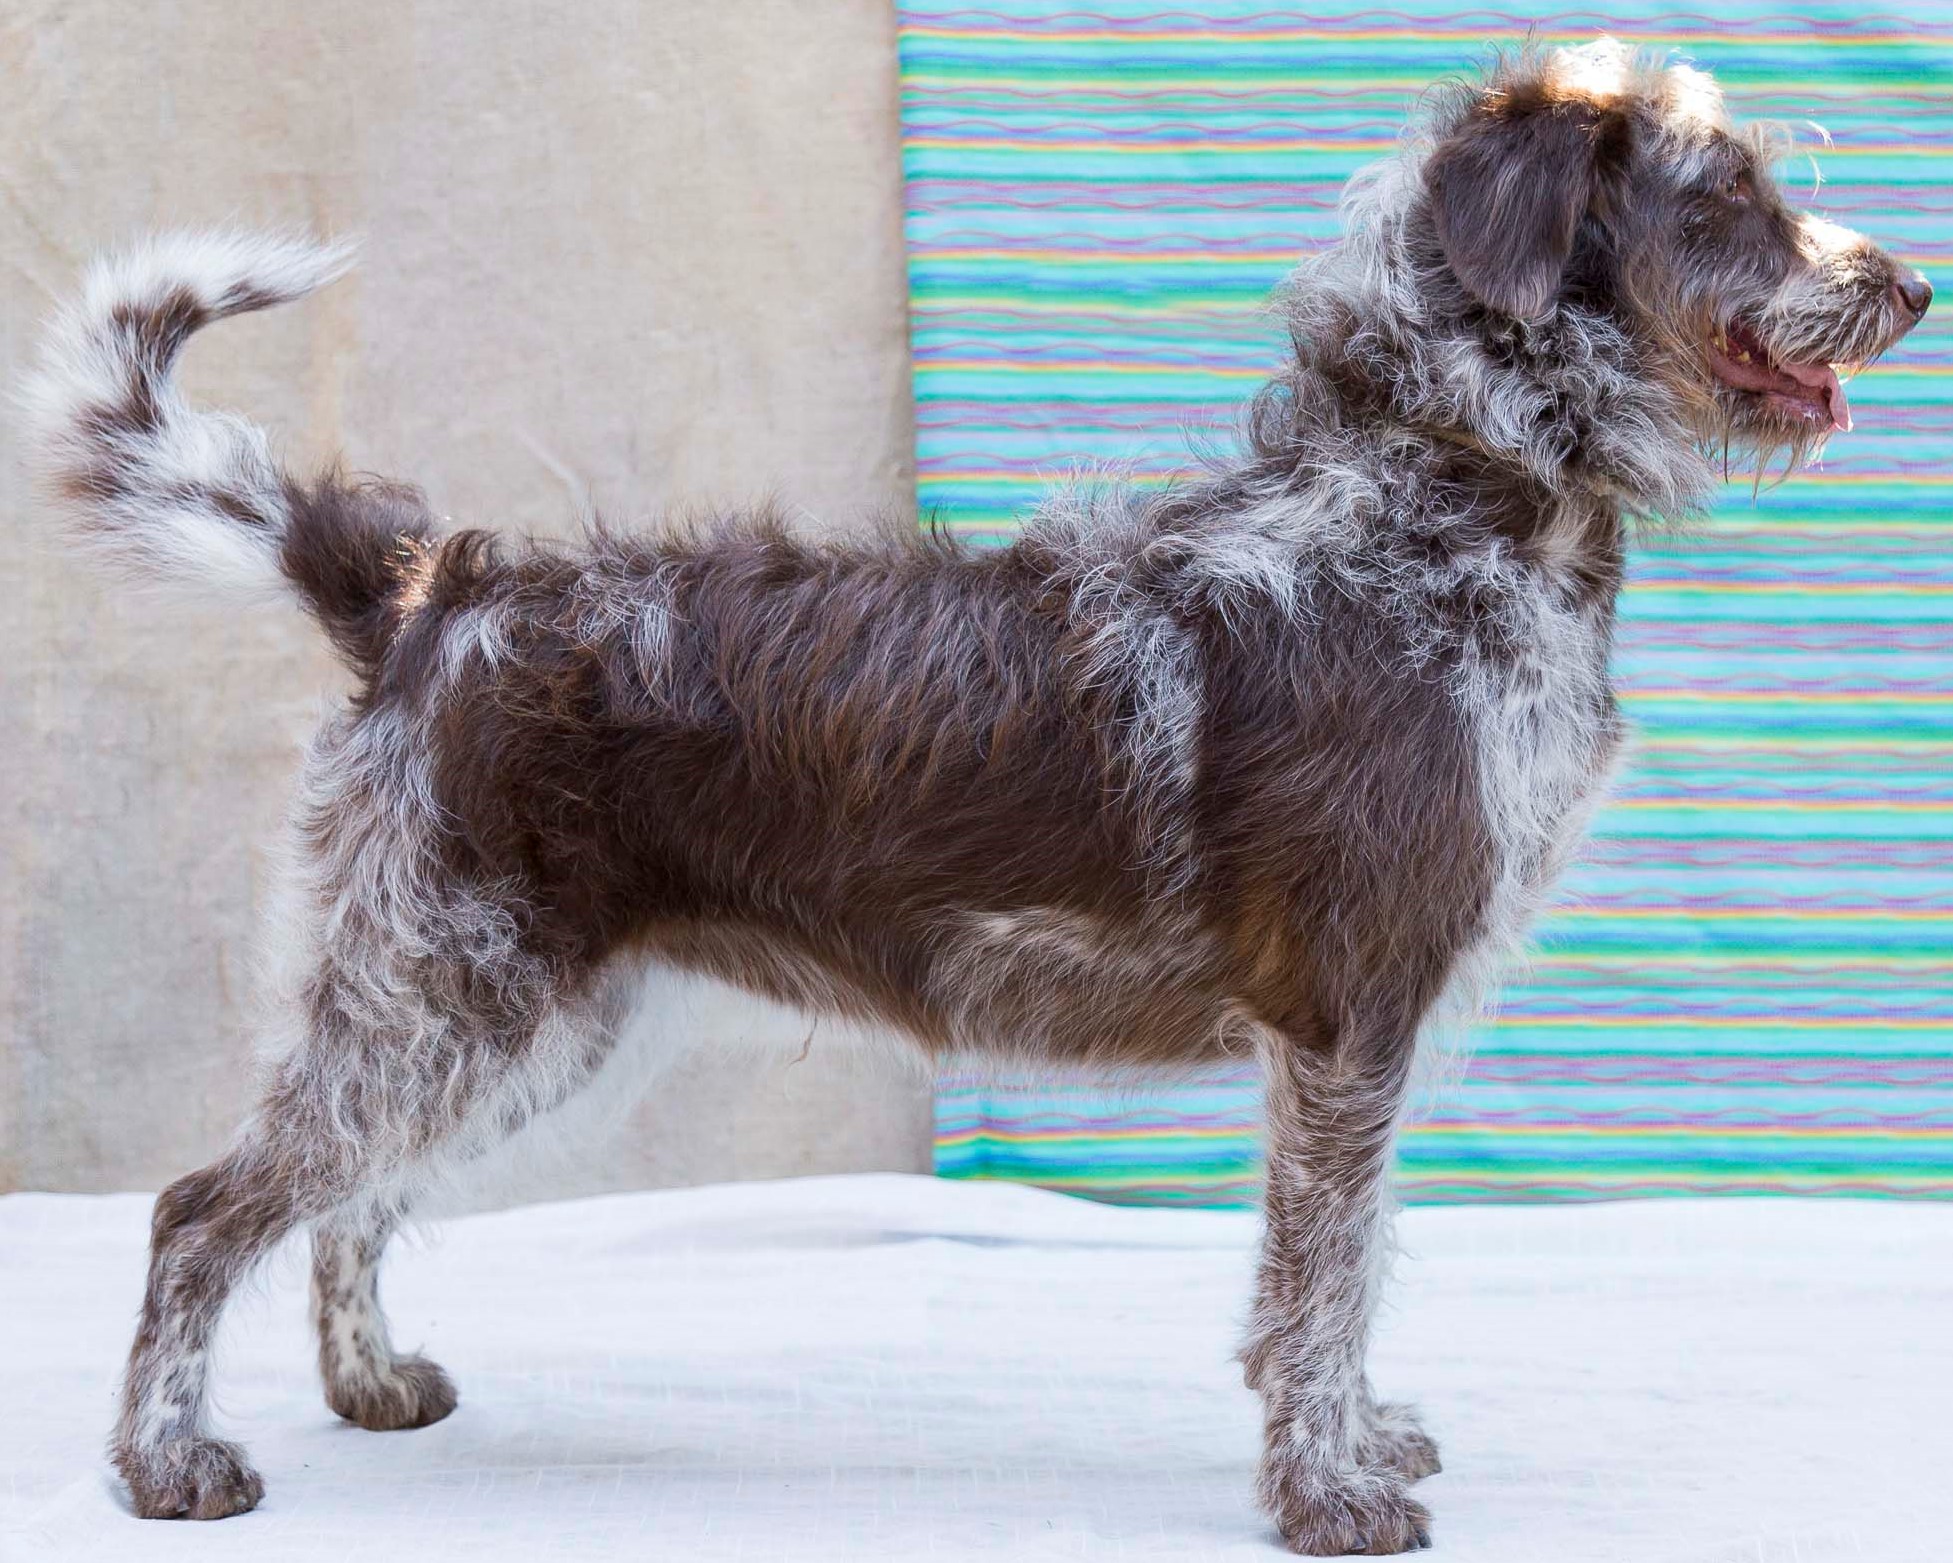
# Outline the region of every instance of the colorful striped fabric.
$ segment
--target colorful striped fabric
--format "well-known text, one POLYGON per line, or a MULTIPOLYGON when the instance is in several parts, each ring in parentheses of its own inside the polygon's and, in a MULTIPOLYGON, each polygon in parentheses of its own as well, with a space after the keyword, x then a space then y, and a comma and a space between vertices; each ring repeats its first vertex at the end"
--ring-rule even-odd
MULTIPOLYGON (((1482 1029, 1467 1076, 1403 1142, 1400 1183, 1411 1200, 1553 1199, 1692 1191, 1953 1197, 1953 533, 1945 511, 1953 476, 1953 308, 1946 306, 1854 390, 1860 425, 1822 467, 1752 502, 1748 483, 1734 484, 1707 536, 1645 548, 1635 565, 1618 665, 1640 752, 1495 1023, 1482 1029)), ((1115 463, 1147 483, 1185 468, 1190 441, 1225 439, 1233 409, 1274 364, 1282 344, 1258 304, 1299 252, 1332 238, 1337 190, 1354 167, 1386 151, 1418 90, 1535 23, 1545 39, 1614 35, 1680 49, 1718 73, 1738 114, 1817 118, 1832 136, 1814 206, 1880 237, 1946 288, 1953 275, 1953 16, 1940 3, 1905 9, 1732 0, 1707 14, 1633 5, 1542 19, 1436 4, 1312 16, 1247 0, 904 0, 902 50, 920 496, 924 510, 971 536, 1003 536, 1044 485, 1081 463, 1115 463)), ((938 1167, 948 1175, 1009 1176, 1112 1199, 1228 1203, 1249 1197, 1255 1172, 1253 1083, 1237 1074, 1112 1095, 1101 1082, 943 1082, 938 1167)))

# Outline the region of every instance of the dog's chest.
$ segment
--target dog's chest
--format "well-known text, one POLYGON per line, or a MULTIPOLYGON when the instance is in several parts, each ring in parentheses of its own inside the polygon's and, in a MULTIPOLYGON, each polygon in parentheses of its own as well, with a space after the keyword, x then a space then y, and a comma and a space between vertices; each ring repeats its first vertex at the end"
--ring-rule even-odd
POLYGON ((1612 604, 1568 603, 1554 592, 1525 591, 1495 644, 1483 637, 1468 648, 1460 695, 1476 741, 1482 806, 1496 859, 1493 877, 1503 917, 1523 920, 1578 844, 1610 778, 1621 743, 1621 725, 1608 674, 1612 604))

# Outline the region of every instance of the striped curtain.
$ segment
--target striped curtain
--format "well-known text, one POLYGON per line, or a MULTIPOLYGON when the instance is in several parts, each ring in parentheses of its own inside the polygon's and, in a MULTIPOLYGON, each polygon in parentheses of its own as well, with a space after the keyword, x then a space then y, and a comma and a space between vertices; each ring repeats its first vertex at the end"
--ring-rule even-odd
MULTIPOLYGON (((1624 783, 1457 1086, 1403 1137, 1399 1183, 1409 1200, 1565 1199, 1690 1192, 1953 1196, 1953 526, 1948 522, 1953 344, 1953 10, 1729 0, 1711 15, 1630 5, 1541 19, 1435 4, 1318 15, 1241 0, 904 0, 902 62, 920 498, 924 509, 965 535, 1003 537, 1044 486, 1081 463, 1111 463, 1150 483, 1185 469, 1192 445, 1227 439, 1233 410, 1277 361, 1282 342, 1258 304, 1299 253, 1334 236, 1337 191, 1352 169, 1386 151, 1420 88, 1534 25, 1543 39, 1614 35, 1680 51, 1718 73, 1736 114, 1818 120, 1830 136, 1812 206, 1875 235, 1930 274, 1949 302, 1853 391, 1860 424, 1821 467, 1753 500, 1748 482, 1733 484, 1706 535, 1643 549, 1627 592, 1617 671, 1640 742, 1624 783)), ((946 1079, 939 1094, 938 1168, 951 1176, 1006 1176, 1124 1201, 1235 1203, 1251 1196, 1256 1166, 1254 1081, 1239 1072, 1111 1094, 1101 1082, 946 1079)))

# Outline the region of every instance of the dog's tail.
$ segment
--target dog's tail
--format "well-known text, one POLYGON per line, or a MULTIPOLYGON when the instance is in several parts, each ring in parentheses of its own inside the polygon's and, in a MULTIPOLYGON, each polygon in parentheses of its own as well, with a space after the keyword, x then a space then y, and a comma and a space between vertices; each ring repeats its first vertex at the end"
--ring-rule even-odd
POLYGON ((174 383, 173 366, 190 334, 212 321, 300 297, 342 275, 352 262, 351 248, 299 239, 220 232, 164 235, 93 265, 79 297, 54 319, 25 398, 40 475, 83 543, 136 586, 250 601, 295 595, 356 662, 368 651, 383 598, 399 583, 402 548, 429 535, 424 510, 410 491, 348 489, 331 478, 308 490, 288 477, 272 457, 264 431, 238 417, 191 408, 174 383))

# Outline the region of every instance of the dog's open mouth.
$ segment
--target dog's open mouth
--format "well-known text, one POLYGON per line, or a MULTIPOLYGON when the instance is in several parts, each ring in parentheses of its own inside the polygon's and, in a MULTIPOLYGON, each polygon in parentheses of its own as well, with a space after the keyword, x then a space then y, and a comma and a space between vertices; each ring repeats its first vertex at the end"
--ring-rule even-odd
POLYGON ((1852 423, 1847 397, 1837 371, 1830 363, 1781 363, 1770 357, 1753 333, 1741 325, 1732 323, 1724 329, 1721 340, 1710 343, 1711 370, 1722 383, 1737 390, 1758 394, 1774 408, 1829 431, 1849 431, 1852 423))

